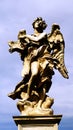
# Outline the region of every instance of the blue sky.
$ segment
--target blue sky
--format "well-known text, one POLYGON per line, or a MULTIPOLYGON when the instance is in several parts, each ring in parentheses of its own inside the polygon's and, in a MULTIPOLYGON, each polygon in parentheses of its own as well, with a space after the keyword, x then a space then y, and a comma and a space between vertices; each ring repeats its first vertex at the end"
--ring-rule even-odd
POLYGON ((0 104, 0 123, 4 123, 3 124, 13 121, 12 116, 20 114, 16 107, 16 104, 17 100, 15 101, 7 97, 7 94, 12 91, 13 91, 16 85, 21 79, 21 77, 22 63, 18 54, 17 53, 11 54, 8 51, 8 41, 13 40, 17 40, 17 35, 20 29, 26 29, 27 33, 29 34, 33 33, 32 24, 33 20, 37 17, 41 16, 45 20, 48 25, 47 29, 45 30, 48 34, 50 32, 51 26, 53 23, 57 23, 59 24, 61 28, 61 33, 62 31, 65 41, 65 63, 69 73, 69 78, 68 80, 63 78, 59 73, 59 72, 55 70, 55 75, 53 78, 53 83, 49 93, 49 96, 53 97, 55 101, 54 100, 54 104, 52 108, 54 109, 54 114, 63 114, 63 116, 68 117, 73 117, 73 70, 72 68, 73 64, 73 0, 68 0, 70 1, 64 0, 17 0, 0 0, 0 93, 1 97, 0 104))

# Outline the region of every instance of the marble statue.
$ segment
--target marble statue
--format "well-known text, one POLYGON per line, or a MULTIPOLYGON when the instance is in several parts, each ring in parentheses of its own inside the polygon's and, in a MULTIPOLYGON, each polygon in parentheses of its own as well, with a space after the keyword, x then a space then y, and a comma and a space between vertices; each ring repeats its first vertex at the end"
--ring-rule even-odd
POLYGON ((52 77, 55 74, 54 69, 58 70, 64 78, 69 78, 67 69, 66 68, 64 61, 64 54, 65 44, 63 36, 60 30, 60 27, 57 23, 53 24, 51 28, 52 28, 50 33, 48 34, 45 32, 43 31, 46 29, 47 25, 45 21, 40 17, 37 17, 32 24, 34 31, 35 32, 31 35, 26 34, 26 30, 20 30, 18 34, 18 38, 17 41, 12 41, 8 42, 9 48, 9 52, 12 53, 16 51, 17 52, 18 52, 23 63, 23 68, 21 73, 22 79, 16 86, 14 91, 8 94, 9 97, 13 99, 13 100, 18 99, 17 106, 22 115, 31 116, 42 116, 53 115, 53 111, 51 108, 52 104, 54 103, 54 99, 48 96, 47 94, 52 84, 52 77))

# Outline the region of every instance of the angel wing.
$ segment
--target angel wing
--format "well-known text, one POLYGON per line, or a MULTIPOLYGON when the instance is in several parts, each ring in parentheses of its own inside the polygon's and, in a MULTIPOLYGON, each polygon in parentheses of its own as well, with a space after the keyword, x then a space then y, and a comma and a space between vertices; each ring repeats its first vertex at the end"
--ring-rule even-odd
POLYGON ((54 66, 57 70, 58 68, 58 70, 62 75, 64 78, 69 78, 67 69, 66 68, 64 61, 64 56, 65 44, 63 36, 61 32, 60 31, 60 26, 57 24, 53 24, 52 27, 51 32, 52 33, 48 34, 48 39, 50 46, 51 50, 51 54, 54 62, 54 66))

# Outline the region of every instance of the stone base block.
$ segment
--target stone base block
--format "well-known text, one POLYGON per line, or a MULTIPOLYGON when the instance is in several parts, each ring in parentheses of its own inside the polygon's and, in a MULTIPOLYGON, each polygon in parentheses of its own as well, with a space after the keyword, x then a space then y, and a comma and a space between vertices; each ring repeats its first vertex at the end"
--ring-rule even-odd
POLYGON ((42 117, 38 116, 31 116, 33 117, 29 116, 14 116, 13 118, 15 122, 18 127, 18 130, 58 130, 58 126, 62 117, 62 115, 55 115, 51 116, 40 116, 42 117))

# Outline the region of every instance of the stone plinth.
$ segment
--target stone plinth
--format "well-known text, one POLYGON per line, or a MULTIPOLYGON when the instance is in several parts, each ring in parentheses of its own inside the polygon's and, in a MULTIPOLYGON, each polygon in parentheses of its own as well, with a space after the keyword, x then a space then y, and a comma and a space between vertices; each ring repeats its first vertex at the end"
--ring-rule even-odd
POLYGON ((53 115, 51 116, 14 116, 13 118, 15 122, 18 127, 18 130, 39 130, 37 129, 42 130, 58 130, 58 126, 62 117, 62 115, 53 115))

